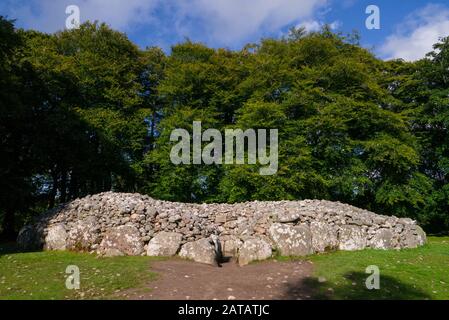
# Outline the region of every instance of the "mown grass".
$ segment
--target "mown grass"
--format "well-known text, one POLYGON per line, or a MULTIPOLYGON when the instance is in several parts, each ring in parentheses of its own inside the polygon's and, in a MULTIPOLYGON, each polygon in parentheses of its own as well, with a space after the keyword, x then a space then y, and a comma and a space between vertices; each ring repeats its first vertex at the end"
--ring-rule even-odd
MULTIPOLYGON (((397 251, 369 250, 350 252, 335 252, 310 256, 305 258, 277 257, 278 260, 305 259, 314 263, 314 275, 300 283, 291 283, 287 290, 294 290, 308 286, 314 293, 314 298, 323 299, 449 299, 449 237, 429 237, 428 244, 420 248, 397 251), (365 271, 371 264, 380 268, 380 290, 367 290, 365 283, 366 279, 369 275, 365 271)), ((69 252, 44 252, 16 253, 11 246, 0 245, 0 299, 104 299, 127 298, 121 294, 126 293, 128 289, 137 290, 145 290, 145 285, 157 276, 149 267, 154 258, 146 257, 127 257, 99 258, 94 255, 69 252), (81 279, 80 290, 68 290, 65 285, 66 277, 65 269, 69 265, 79 266, 81 279)))
POLYGON ((0 299, 8 300, 13 299, 42 299, 46 300, 77 299, 111 299, 120 298, 120 294, 131 288, 145 290, 144 285, 156 277, 155 273, 150 272, 149 263, 155 258, 145 257, 123 257, 99 258, 94 255, 84 253, 62 252, 41 252, 17 253, 11 250, 11 246, 0 245, 0 299), (70 265, 77 265, 80 271, 80 290, 70 290, 66 288, 66 268, 70 265))
MULTIPOLYGON (((314 265, 314 277, 295 286, 308 285, 315 289, 315 298, 328 299, 449 299, 449 237, 429 237, 426 245, 419 248, 396 251, 392 250, 367 250, 350 252, 340 251, 307 257, 314 265), (365 282, 370 274, 366 273, 366 268, 371 265, 378 266, 380 273, 380 289, 367 290, 365 282)), ((287 260, 292 258, 280 257, 279 260, 287 260)))

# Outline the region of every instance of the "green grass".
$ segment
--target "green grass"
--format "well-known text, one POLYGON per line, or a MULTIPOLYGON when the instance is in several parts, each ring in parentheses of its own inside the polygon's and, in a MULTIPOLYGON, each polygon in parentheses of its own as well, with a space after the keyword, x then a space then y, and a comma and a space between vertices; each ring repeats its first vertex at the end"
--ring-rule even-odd
MULTIPOLYGON (((368 250, 350 252, 346 251, 335 252, 307 257, 315 266, 314 277, 299 285, 308 285, 316 289, 316 298, 329 299, 449 299, 449 237, 429 237, 426 245, 416 249, 407 249, 398 251, 368 250), (366 278, 370 275, 364 272, 369 265, 375 265, 379 267, 380 273, 380 290, 368 290, 365 284, 366 278), (321 277, 324 282, 317 281, 321 277)), ((287 260, 292 258, 279 257, 280 260, 287 260)))
POLYGON ((47 300, 54 299, 109 299, 120 298, 120 294, 129 288, 145 290, 144 284, 155 278, 156 274, 151 272, 149 266, 150 261, 156 259, 148 257, 124 257, 100 258, 90 254, 67 252, 45 252, 15 253, 10 246, 1 245, 0 250, 0 299, 43 299, 47 300), (66 269, 67 265, 77 265, 80 270, 80 290, 70 290, 66 288, 66 269))
MULTIPOLYGON (((278 257, 277 260, 306 259, 314 263, 314 275, 301 283, 290 284, 290 289, 294 290, 298 287, 309 286, 315 294, 314 298, 329 299, 449 299, 449 237, 429 237, 429 243, 421 248, 397 251, 369 250, 350 252, 335 252, 301 258, 278 257), (370 275, 364 272, 368 265, 377 265, 380 270, 380 290, 368 290, 365 285, 365 280, 370 275)), ((144 290, 147 283, 157 276, 150 271, 150 263, 156 258, 144 257, 127 257, 99 258, 94 255, 69 252, 45 252, 17 253, 10 246, 0 245, 0 299, 111 299, 120 298, 127 289, 144 290), (66 275, 65 270, 68 265, 78 265, 81 275, 81 290, 68 290, 65 286, 66 275)))

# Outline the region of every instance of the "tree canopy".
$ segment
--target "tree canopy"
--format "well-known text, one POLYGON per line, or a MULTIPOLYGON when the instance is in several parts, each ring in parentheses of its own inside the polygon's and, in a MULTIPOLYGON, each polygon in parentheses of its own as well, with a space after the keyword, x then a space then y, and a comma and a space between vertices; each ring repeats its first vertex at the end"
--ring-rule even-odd
POLYGON ((14 29, 14 23, 0 16, 0 196, 0 223, 4 236, 12 236, 27 219, 47 209, 75 198, 107 190, 145 193, 159 199, 190 202, 237 202, 253 200, 293 200, 313 198, 341 201, 385 214, 410 217, 418 220, 430 233, 449 231, 449 38, 442 39, 424 59, 414 62, 379 60, 374 54, 358 45, 356 34, 347 36, 333 33, 326 26, 319 32, 308 33, 301 29, 292 29, 289 36, 279 39, 268 38, 237 51, 211 48, 188 40, 173 46, 169 55, 156 46, 141 50, 123 34, 99 23, 85 23, 77 29, 48 34, 14 29), (170 133, 177 128, 192 129, 193 121, 201 121, 203 129, 279 129, 279 167, 276 175, 259 175, 259 165, 173 164, 170 160, 170 133))

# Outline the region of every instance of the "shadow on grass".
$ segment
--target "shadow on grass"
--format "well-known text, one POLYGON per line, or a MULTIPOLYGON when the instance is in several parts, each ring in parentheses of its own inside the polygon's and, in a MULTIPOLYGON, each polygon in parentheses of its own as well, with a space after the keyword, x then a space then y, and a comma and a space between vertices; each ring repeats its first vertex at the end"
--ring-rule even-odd
POLYGON ((293 283, 287 284, 285 291, 285 297, 288 299, 293 299, 302 291, 306 288, 311 291, 311 299, 330 300, 421 300, 432 299, 429 295, 421 290, 409 284, 404 283, 393 277, 389 276, 380 276, 380 287, 378 290, 374 289, 370 290, 366 288, 365 282, 369 274, 361 272, 351 272, 344 275, 344 279, 338 285, 328 281, 321 282, 316 278, 307 278, 302 280, 297 283, 293 283))
POLYGON ((0 242, 0 257, 3 255, 7 254, 11 254, 25 252, 22 250, 20 250, 15 242, 0 242))

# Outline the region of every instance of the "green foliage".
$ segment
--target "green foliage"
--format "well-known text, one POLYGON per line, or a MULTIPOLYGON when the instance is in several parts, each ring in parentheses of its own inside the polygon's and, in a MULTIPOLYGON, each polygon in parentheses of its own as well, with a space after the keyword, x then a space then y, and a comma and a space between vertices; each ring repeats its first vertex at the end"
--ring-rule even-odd
POLYGON ((449 182, 449 97, 449 38, 445 38, 433 46, 435 50, 428 54, 427 58, 411 64, 406 64, 402 62, 395 62, 390 68, 390 88, 392 95, 403 103, 409 118, 409 125, 411 131, 418 141, 418 145, 416 149, 419 153, 419 172, 426 177, 427 181, 421 185, 428 191, 417 198, 426 203, 421 207, 415 215, 419 215, 427 230, 431 232, 441 232, 449 230, 448 217, 448 203, 447 190, 449 182))
POLYGON ((0 16, 0 138, 0 218, 3 234, 8 237, 14 236, 15 216, 16 212, 23 213, 31 203, 31 195, 33 188, 31 177, 35 171, 34 162, 35 158, 34 153, 38 151, 35 145, 36 131, 33 124, 36 118, 30 111, 30 106, 38 101, 40 87, 29 65, 21 63, 18 56, 23 45, 22 39, 15 31, 12 21, 7 20, 0 16))
POLYGON ((448 87, 449 39, 442 39, 425 59, 412 63, 400 61, 382 61, 358 45, 357 34, 346 36, 332 33, 328 26, 319 32, 307 33, 301 29, 292 29, 288 37, 281 39, 264 39, 239 51, 212 48, 189 41, 175 45, 168 57, 156 46, 140 50, 123 34, 99 23, 85 23, 79 29, 49 34, 14 29, 13 22, 0 18, 0 35, 1 133, 2 137, 0 184, 2 197, 0 216, 5 216, 3 224, 11 234, 16 216, 23 220, 36 208, 44 209, 80 196, 107 190, 141 192, 166 200, 194 202, 225 202, 315 198, 342 201, 382 213, 415 218, 430 232, 449 231, 449 134, 448 87), (173 165, 170 160, 171 147, 170 134, 173 129, 182 128, 191 132, 193 121, 202 121, 202 131, 212 127, 224 133, 224 129, 279 129, 279 169, 274 176, 260 176, 259 165, 173 165))

